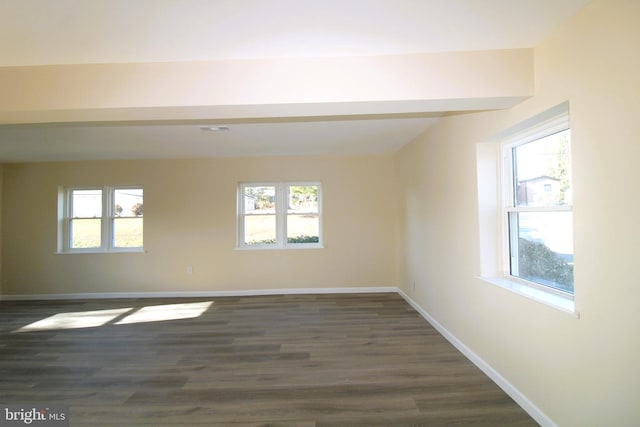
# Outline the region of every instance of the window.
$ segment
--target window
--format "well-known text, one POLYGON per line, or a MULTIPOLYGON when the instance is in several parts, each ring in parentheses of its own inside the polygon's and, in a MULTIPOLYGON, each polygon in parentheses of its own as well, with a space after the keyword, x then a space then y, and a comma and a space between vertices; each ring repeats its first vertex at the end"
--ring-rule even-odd
POLYGON ((244 183, 239 185, 238 196, 238 248, 288 248, 321 247, 321 192, 319 183, 244 183))
POLYGON ((564 114, 520 132, 507 139, 503 144, 504 177, 503 182, 503 218, 504 224, 505 268, 507 276, 525 281, 530 284, 560 295, 572 296, 574 292, 573 277, 573 240, 570 143, 570 133, 568 115, 564 114))
POLYGON ((66 188, 61 193, 62 217, 60 234, 62 238, 59 244, 59 251, 66 252, 96 252, 141 250, 143 246, 143 189, 139 187, 103 187, 99 188, 66 188))

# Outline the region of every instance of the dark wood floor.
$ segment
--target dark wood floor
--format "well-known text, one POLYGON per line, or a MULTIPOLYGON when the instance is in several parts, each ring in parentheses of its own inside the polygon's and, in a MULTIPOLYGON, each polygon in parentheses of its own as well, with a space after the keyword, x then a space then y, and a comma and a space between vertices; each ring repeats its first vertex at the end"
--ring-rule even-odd
MULTIPOLYGON (((0 403, 70 405, 72 426, 200 425, 213 426, 529 426, 538 425, 485 375, 453 347, 396 294, 335 294, 175 299, 137 299, 76 301, 0 302, 0 403), (214 301, 208 310, 196 318, 159 321, 151 316, 141 323, 125 323, 138 319, 130 314, 141 307, 214 301), (102 326, 81 328, 59 319, 55 325, 33 324, 52 315, 128 308, 102 326)), ((172 312, 169 307, 157 313, 172 312)))

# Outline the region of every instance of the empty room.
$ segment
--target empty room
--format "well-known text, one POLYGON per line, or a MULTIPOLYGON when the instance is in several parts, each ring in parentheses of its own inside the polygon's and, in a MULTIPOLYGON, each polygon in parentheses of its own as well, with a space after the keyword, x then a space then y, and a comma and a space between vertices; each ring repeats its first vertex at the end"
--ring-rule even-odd
POLYGON ((119 426, 157 425, 174 426, 637 426, 640 418, 640 282, 633 266, 639 252, 640 120, 640 2, 636 0, 210 0, 0 0, 0 425, 119 426))

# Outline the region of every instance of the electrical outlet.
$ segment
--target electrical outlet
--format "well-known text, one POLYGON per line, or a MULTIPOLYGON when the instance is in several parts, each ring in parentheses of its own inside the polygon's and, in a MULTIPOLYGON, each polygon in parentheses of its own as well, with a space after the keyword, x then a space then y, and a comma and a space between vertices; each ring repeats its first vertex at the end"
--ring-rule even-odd
POLYGON ((412 292, 415 293, 416 287, 416 283, 414 279, 412 282, 412 292))
POLYGON ((190 264, 189 267, 188 265, 186 271, 188 275, 192 275, 193 273, 193 268, 190 264))

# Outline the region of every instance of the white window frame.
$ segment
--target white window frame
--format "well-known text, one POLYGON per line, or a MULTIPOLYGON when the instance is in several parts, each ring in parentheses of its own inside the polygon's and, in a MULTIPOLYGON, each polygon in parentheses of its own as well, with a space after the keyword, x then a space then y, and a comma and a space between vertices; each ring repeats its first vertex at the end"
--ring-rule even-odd
MULTIPOLYGON (((117 217, 114 212, 115 190, 139 189, 144 190, 142 185, 132 186, 102 186, 80 187, 61 187, 59 191, 59 224, 58 253, 109 253, 132 252, 144 252, 144 236, 143 239, 143 246, 137 247, 120 247, 114 246, 114 222, 117 217), (72 195, 74 191, 81 191, 83 190, 92 190, 101 191, 102 198, 101 227, 101 246, 90 248, 73 248, 71 245, 72 237, 72 227, 71 223, 73 219, 72 214, 73 208, 72 195)), ((144 224, 144 213, 141 217, 144 224)))
MULTIPOLYGON (((580 317, 575 304, 575 285, 573 295, 513 276, 510 269, 509 229, 508 212, 520 208, 513 208, 513 181, 510 161, 506 162, 505 156, 511 161, 511 148, 516 145, 532 141, 565 129, 569 129, 569 103, 565 102, 514 126, 476 145, 477 162, 480 266, 480 273, 478 279, 567 313, 576 318, 580 317)), ((558 210, 573 210, 572 206, 558 208, 558 210)), ((542 211, 551 211, 545 207, 542 211)), ((539 208, 529 208, 533 211, 539 208)))
POLYGON ((322 187, 320 182, 314 181, 287 181, 285 182, 243 182, 238 184, 237 199, 237 238, 236 249, 258 250, 271 249, 298 249, 323 248, 322 229, 322 187), (244 218, 248 215, 245 211, 244 198, 244 192, 246 187, 257 187, 263 187, 270 186, 275 188, 276 243, 270 244, 246 244, 244 241, 244 218), (289 188, 292 186, 316 186, 318 189, 318 243, 288 243, 287 238, 287 218, 291 215, 287 211, 289 195, 289 188))
POLYGON ((515 194, 513 160, 513 149, 563 131, 570 130, 568 113, 564 113, 539 123, 523 131, 517 133, 502 141, 501 145, 502 159, 502 171, 501 190, 503 196, 501 206, 501 235, 503 259, 502 264, 503 277, 516 282, 566 299, 573 300, 573 294, 518 277, 512 274, 512 268, 518 264, 513 260, 518 258, 518 236, 508 231, 517 225, 511 222, 515 217, 514 213, 539 212, 572 212, 572 203, 552 206, 514 206, 515 194))

